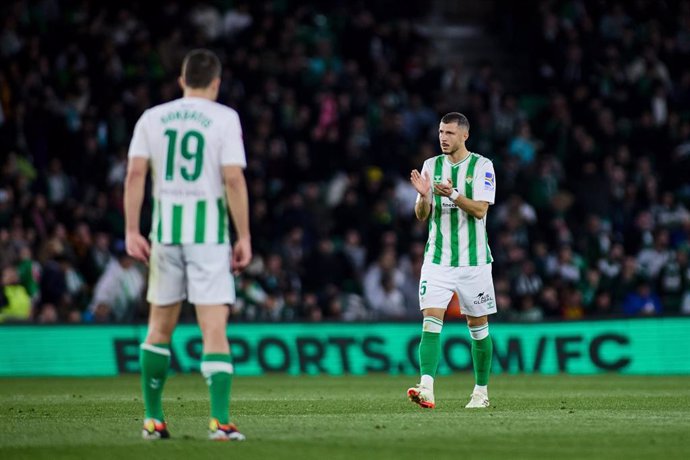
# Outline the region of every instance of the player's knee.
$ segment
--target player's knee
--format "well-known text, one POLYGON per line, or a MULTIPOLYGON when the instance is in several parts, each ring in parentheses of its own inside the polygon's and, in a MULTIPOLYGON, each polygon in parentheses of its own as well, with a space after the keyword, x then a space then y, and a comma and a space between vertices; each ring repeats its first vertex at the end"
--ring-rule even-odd
POLYGON ((482 325, 488 324, 488 316, 484 315, 485 316, 466 316, 468 327, 473 327, 484 326, 482 325))
POLYGON ((444 320, 446 309, 440 308, 425 308, 421 311, 425 319, 431 317, 433 317, 442 321, 444 320))
POLYGON ((203 318, 199 318, 199 326, 201 330, 204 337, 208 336, 209 337, 225 336, 227 328, 227 323, 220 318, 205 317, 203 318))

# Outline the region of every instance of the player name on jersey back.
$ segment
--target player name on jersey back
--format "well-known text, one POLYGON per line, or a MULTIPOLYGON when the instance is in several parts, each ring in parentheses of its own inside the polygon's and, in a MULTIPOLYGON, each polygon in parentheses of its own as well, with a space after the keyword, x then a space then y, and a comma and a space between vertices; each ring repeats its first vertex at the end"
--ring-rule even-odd
POLYGON ((148 158, 152 173, 152 190, 154 201, 151 235, 152 240, 163 244, 224 243, 229 241, 228 216, 223 179, 223 166, 247 166, 239 117, 233 109, 206 99, 187 97, 154 107, 144 112, 137 123, 128 156, 148 158))

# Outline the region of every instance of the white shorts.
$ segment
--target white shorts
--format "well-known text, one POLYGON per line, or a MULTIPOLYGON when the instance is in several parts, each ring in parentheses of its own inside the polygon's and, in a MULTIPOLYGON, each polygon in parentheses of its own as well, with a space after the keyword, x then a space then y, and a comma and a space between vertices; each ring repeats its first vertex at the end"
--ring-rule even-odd
POLYGON ((451 267, 428 263, 424 263, 421 270, 419 295, 420 309, 433 308, 439 308, 446 309, 452 297, 453 293, 457 293, 460 305, 461 312, 466 315, 476 317, 497 313, 495 294, 492 276, 492 267, 490 263, 478 266, 451 267))
POLYGON ((196 244, 168 245, 153 243, 151 251, 147 299, 150 303, 158 305, 170 305, 188 299, 190 303, 206 305, 231 304, 235 302, 235 292, 234 279, 231 273, 231 250, 228 244, 196 244))

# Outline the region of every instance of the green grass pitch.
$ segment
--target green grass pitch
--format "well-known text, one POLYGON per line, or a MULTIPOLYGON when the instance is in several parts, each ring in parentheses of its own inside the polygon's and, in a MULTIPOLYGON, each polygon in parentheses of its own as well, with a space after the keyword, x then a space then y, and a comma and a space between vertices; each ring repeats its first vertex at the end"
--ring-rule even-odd
POLYGON ((173 440, 149 442, 140 439, 142 413, 138 377, 0 379, 0 458, 5 459, 172 459, 272 459, 285 458, 330 460, 397 459, 594 459, 690 459, 690 377, 638 377, 614 375, 584 376, 564 376, 494 375, 490 388, 493 407, 486 410, 464 410, 473 383, 469 374, 438 377, 436 385, 437 410, 423 410, 406 401, 405 389, 416 381, 413 377, 374 375, 359 377, 296 377, 280 375, 261 377, 236 377, 233 386, 232 417, 249 439, 243 443, 216 443, 205 440, 207 417, 207 389, 199 375, 172 375, 168 380, 164 403, 173 440))

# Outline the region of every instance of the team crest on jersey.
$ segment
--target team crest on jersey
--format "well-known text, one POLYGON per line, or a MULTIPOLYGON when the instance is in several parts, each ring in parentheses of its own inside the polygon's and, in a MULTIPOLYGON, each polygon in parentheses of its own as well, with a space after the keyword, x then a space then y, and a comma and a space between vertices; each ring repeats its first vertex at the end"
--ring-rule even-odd
POLYGON ((435 175, 434 178, 434 182, 437 183, 441 183, 442 181, 442 175, 435 175))
POLYGON ((489 172, 485 172, 484 183, 484 189, 487 190, 493 191, 495 186, 494 177, 493 173, 489 172))
POLYGON ((469 176, 466 176, 465 181, 467 185, 468 183, 468 185, 472 183, 473 177, 471 175, 467 175, 469 176))

